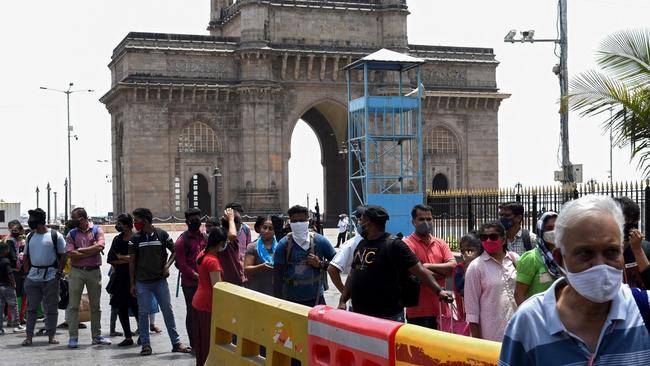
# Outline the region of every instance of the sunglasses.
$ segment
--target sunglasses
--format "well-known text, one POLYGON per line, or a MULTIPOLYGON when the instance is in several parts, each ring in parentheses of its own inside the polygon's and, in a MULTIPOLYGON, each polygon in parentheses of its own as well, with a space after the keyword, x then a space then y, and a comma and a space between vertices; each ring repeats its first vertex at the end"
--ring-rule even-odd
POLYGON ((494 240, 498 240, 500 237, 500 235, 496 233, 492 233, 494 234, 481 234, 479 237, 481 241, 494 240))

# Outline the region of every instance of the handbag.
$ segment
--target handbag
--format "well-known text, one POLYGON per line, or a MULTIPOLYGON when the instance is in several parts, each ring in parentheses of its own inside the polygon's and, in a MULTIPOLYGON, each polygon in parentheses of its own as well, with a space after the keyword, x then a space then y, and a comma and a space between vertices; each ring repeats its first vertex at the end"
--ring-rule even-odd
MULTIPOLYGON (((419 304, 420 288, 420 282, 417 277, 406 271, 401 271, 394 262, 392 264, 396 272, 399 288, 399 295, 400 305, 404 307, 414 307, 419 304)), ((387 250, 390 254, 391 260, 393 260, 393 248, 396 238, 387 238, 387 250)))
POLYGON ((116 279, 116 272, 113 271, 110 276, 109 279, 109 280, 105 288, 106 292, 111 295, 115 294, 114 293, 114 287, 116 279))
POLYGON ((456 306, 452 303, 448 305, 451 309, 451 316, 443 315, 442 308, 442 300, 439 304, 439 314, 437 320, 438 330, 445 332, 450 333, 466 336, 470 336, 469 323, 464 319, 460 319, 456 306))

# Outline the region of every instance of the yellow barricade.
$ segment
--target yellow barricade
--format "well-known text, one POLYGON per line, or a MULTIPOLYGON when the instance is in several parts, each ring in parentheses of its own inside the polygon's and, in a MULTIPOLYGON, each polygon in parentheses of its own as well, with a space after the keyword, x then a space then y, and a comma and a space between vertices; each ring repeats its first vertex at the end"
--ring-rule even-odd
POLYGON ((308 365, 308 315, 310 308, 262 294, 245 288, 222 282, 214 285, 211 325, 211 347, 205 366, 265 365, 270 366, 290 366, 292 358, 300 361, 302 365, 308 365), (261 347, 265 348, 266 357, 262 357, 261 347))
POLYGON ((396 366, 419 365, 425 366, 434 365, 478 365, 485 366, 498 364, 501 343, 462 336, 433 330, 418 326, 408 324, 401 327, 397 332, 395 341, 396 345, 396 366))

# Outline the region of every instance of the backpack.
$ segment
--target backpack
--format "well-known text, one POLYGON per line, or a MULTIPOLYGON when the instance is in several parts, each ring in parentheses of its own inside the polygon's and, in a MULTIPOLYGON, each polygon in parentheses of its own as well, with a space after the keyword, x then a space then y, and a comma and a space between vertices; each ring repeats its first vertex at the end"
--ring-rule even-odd
POLYGON ((63 278, 59 278, 59 301, 57 305, 58 309, 63 310, 67 309, 69 302, 69 285, 68 280, 62 277, 63 278))
POLYGON ((400 271, 393 259, 392 253, 394 244, 398 238, 392 237, 388 237, 386 244, 386 250, 388 250, 390 255, 392 265, 396 273, 398 279, 399 293, 399 298, 401 306, 406 307, 416 307, 419 303, 420 286, 420 281, 412 274, 404 271, 400 271))
MULTIPOLYGON (((189 257, 191 248, 187 243, 191 241, 191 239, 189 235, 189 233, 186 229, 181 235, 183 238, 183 243, 184 253, 186 258, 189 257)), ((207 243, 208 235, 209 234, 204 233, 200 233, 203 235, 207 243)), ((177 269, 181 269, 180 268, 178 264, 178 261, 174 261, 174 264, 177 269)))
MULTIPOLYGON (((326 271, 320 269, 320 274, 316 277, 311 278, 313 279, 300 281, 290 280, 284 277, 283 292, 283 296, 286 300, 287 290, 288 285, 310 285, 315 283, 320 282, 323 286, 324 291, 328 290, 326 271)), ((287 266, 290 262, 291 252, 295 242, 292 237, 292 233, 287 233, 287 240, 288 238, 286 250, 285 259, 287 266)), ((315 233, 309 231, 309 254, 315 254, 315 246, 314 241, 315 237, 315 233)), ((316 296, 316 300, 318 303, 320 292, 320 287, 316 296)))
POLYGON ((532 249, 532 244, 530 235, 530 231, 526 229, 522 229, 522 236, 521 236, 524 246, 525 250, 528 251, 532 249))
POLYGON ((635 301, 639 310, 641 316, 644 322, 646 328, 650 333, 650 306, 647 292, 638 288, 631 288, 632 294, 635 301))
MULTIPOLYGON (((50 265, 46 266, 37 266, 32 264, 30 259, 31 268, 32 267, 39 269, 46 269, 43 275, 43 279, 45 279, 47 274, 47 269, 52 268, 58 268, 59 260, 61 256, 57 251, 58 235, 58 231, 51 229, 50 231, 51 235, 51 239, 53 243, 53 247, 55 254, 56 258, 54 262, 50 265)), ((25 256, 29 256, 29 243, 35 232, 31 232, 27 237, 26 242, 25 251, 24 249, 25 256)))

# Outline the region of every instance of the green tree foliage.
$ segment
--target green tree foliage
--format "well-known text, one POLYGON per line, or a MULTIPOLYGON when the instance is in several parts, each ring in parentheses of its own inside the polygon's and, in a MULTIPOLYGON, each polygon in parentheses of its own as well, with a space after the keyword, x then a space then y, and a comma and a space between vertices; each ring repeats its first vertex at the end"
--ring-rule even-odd
POLYGON ((580 112, 582 116, 594 116, 606 113, 607 118, 603 125, 605 129, 612 128, 615 143, 622 145, 631 145, 632 157, 639 157, 639 168, 645 177, 650 177, 650 29, 620 31, 608 36, 597 51, 597 60, 600 70, 590 70, 579 75, 572 80, 569 100, 571 108, 580 112), (610 109, 613 117, 609 118, 610 109))

